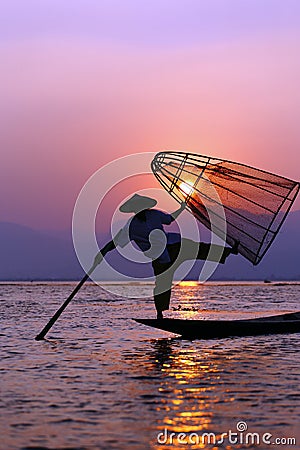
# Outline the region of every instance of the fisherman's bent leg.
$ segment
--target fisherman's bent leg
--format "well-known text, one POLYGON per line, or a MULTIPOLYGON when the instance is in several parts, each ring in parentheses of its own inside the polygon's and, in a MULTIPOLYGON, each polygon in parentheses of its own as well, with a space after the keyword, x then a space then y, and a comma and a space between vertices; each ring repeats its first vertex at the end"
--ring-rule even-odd
POLYGON ((231 248, 220 245, 204 243, 202 242, 198 243, 190 239, 182 238, 182 247, 179 255, 178 256, 178 263, 188 260, 196 260, 194 259, 203 260, 207 260, 217 262, 224 264, 227 258, 232 252, 231 248))
POLYGON ((231 248, 220 245, 213 244, 201 243, 197 257, 197 259, 203 259, 224 264, 227 258, 231 253, 231 248))

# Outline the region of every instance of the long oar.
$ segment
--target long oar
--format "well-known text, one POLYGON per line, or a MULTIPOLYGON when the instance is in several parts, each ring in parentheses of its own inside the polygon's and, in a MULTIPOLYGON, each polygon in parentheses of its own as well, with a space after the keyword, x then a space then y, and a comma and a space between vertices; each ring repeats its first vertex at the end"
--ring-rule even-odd
MULTIPOLYGON (((95 269, 99 263, 94 263, 92 267, 90 269, 75 288, 73 291, 66 300, 57 311, 45 326, 41 332, 35 337, 35 340, 40 341, 38 340, 43 340, 45 336, 50 329, 54 324, 60 316, 67 306, 89 277, 95 269)), ((101 253, 103 257, 112 248, 108 248, 108 244, 102 249, 101 249, 99 253, 101 253)))

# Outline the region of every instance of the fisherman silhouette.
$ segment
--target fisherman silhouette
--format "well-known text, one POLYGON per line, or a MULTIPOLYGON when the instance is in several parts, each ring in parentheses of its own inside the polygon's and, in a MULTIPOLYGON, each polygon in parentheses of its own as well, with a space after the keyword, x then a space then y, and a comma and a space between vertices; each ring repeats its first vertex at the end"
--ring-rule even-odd
POLYGON ((137 194, 135 194, 118 209, 124 213, 135 213, 125 225, 116 235, 96 256, 94 261, 94 265, 98 265, 102 260, 105 254, 119 246, 123 249, 131 240, 135 243, 138 249, 144 253, 151 260, 155 277, 154 300, 157 313, 157 319, 163 319, 163 311, 169 310, 173 277, 176 270, 184 261, 191 260, 207 260, 219 262, 224 264, 227 258, 231 254, 238 254, 238 241, 232 248, 201 242, 196 242, 190 239, 184 238, 178 233, 169 233, 164 230, 164 225, 170 225, 184 211, 186 204, 182 203, 179 209, 170 214, 164 212, 154 208, 158 202, 155 199, 137 194))

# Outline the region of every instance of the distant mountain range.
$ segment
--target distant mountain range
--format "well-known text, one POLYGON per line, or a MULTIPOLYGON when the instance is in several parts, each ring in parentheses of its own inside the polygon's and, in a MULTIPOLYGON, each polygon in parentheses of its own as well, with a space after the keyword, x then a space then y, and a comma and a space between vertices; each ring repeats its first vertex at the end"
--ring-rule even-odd
MULTIPOLYGON (((73 246, 70 232, 37 231, 24 226, 12 223, 0 222, 0 281, 45 280, 76 280, 81 278, 84 273, 77 259, 73 246)), ((294 211, 289 214, 279 234, 261 263, 254 268, 250 263, 240 256, 231 256, 224 265, 219 266, 211 279, 226 280, 300 280, 300 211, 294 211)), ((125 262, 119 254, 109 254, 109 259, 114 266, 122 268, 126 265, 126 274, 130 276, 130 273, 140 277, 151 274, 151 266, 146 264, 131 263, 125 262)), ((194 268, 189 275, 189 279, 197 279, 201 266, 200 262, 195 270, 194 268)), ((105 243, 105 238, 101 235, 101 241, 105 243)))
POLYGON ((12 223, 0 223, 0 280, 35 280, 78 279, 83 273, 83 272, 77 260, 75 252, 73 249, 71 238, 62 238, 48 232, 37 231, 27 227, 12 223))

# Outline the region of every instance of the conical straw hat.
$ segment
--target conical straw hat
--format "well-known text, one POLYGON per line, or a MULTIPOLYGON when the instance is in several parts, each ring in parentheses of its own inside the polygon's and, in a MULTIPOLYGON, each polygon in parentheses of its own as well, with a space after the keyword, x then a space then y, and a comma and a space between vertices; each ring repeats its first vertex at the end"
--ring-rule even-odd
POLYGON ((154 199, 146 196, 142 196, 138 194, 134 194, 134 195, 120 206, 119 211, 125 213, 130 213, 132 212, 136 213, 145 209, 148 209, 154 207, 157 203, 158 202, 154 199))

